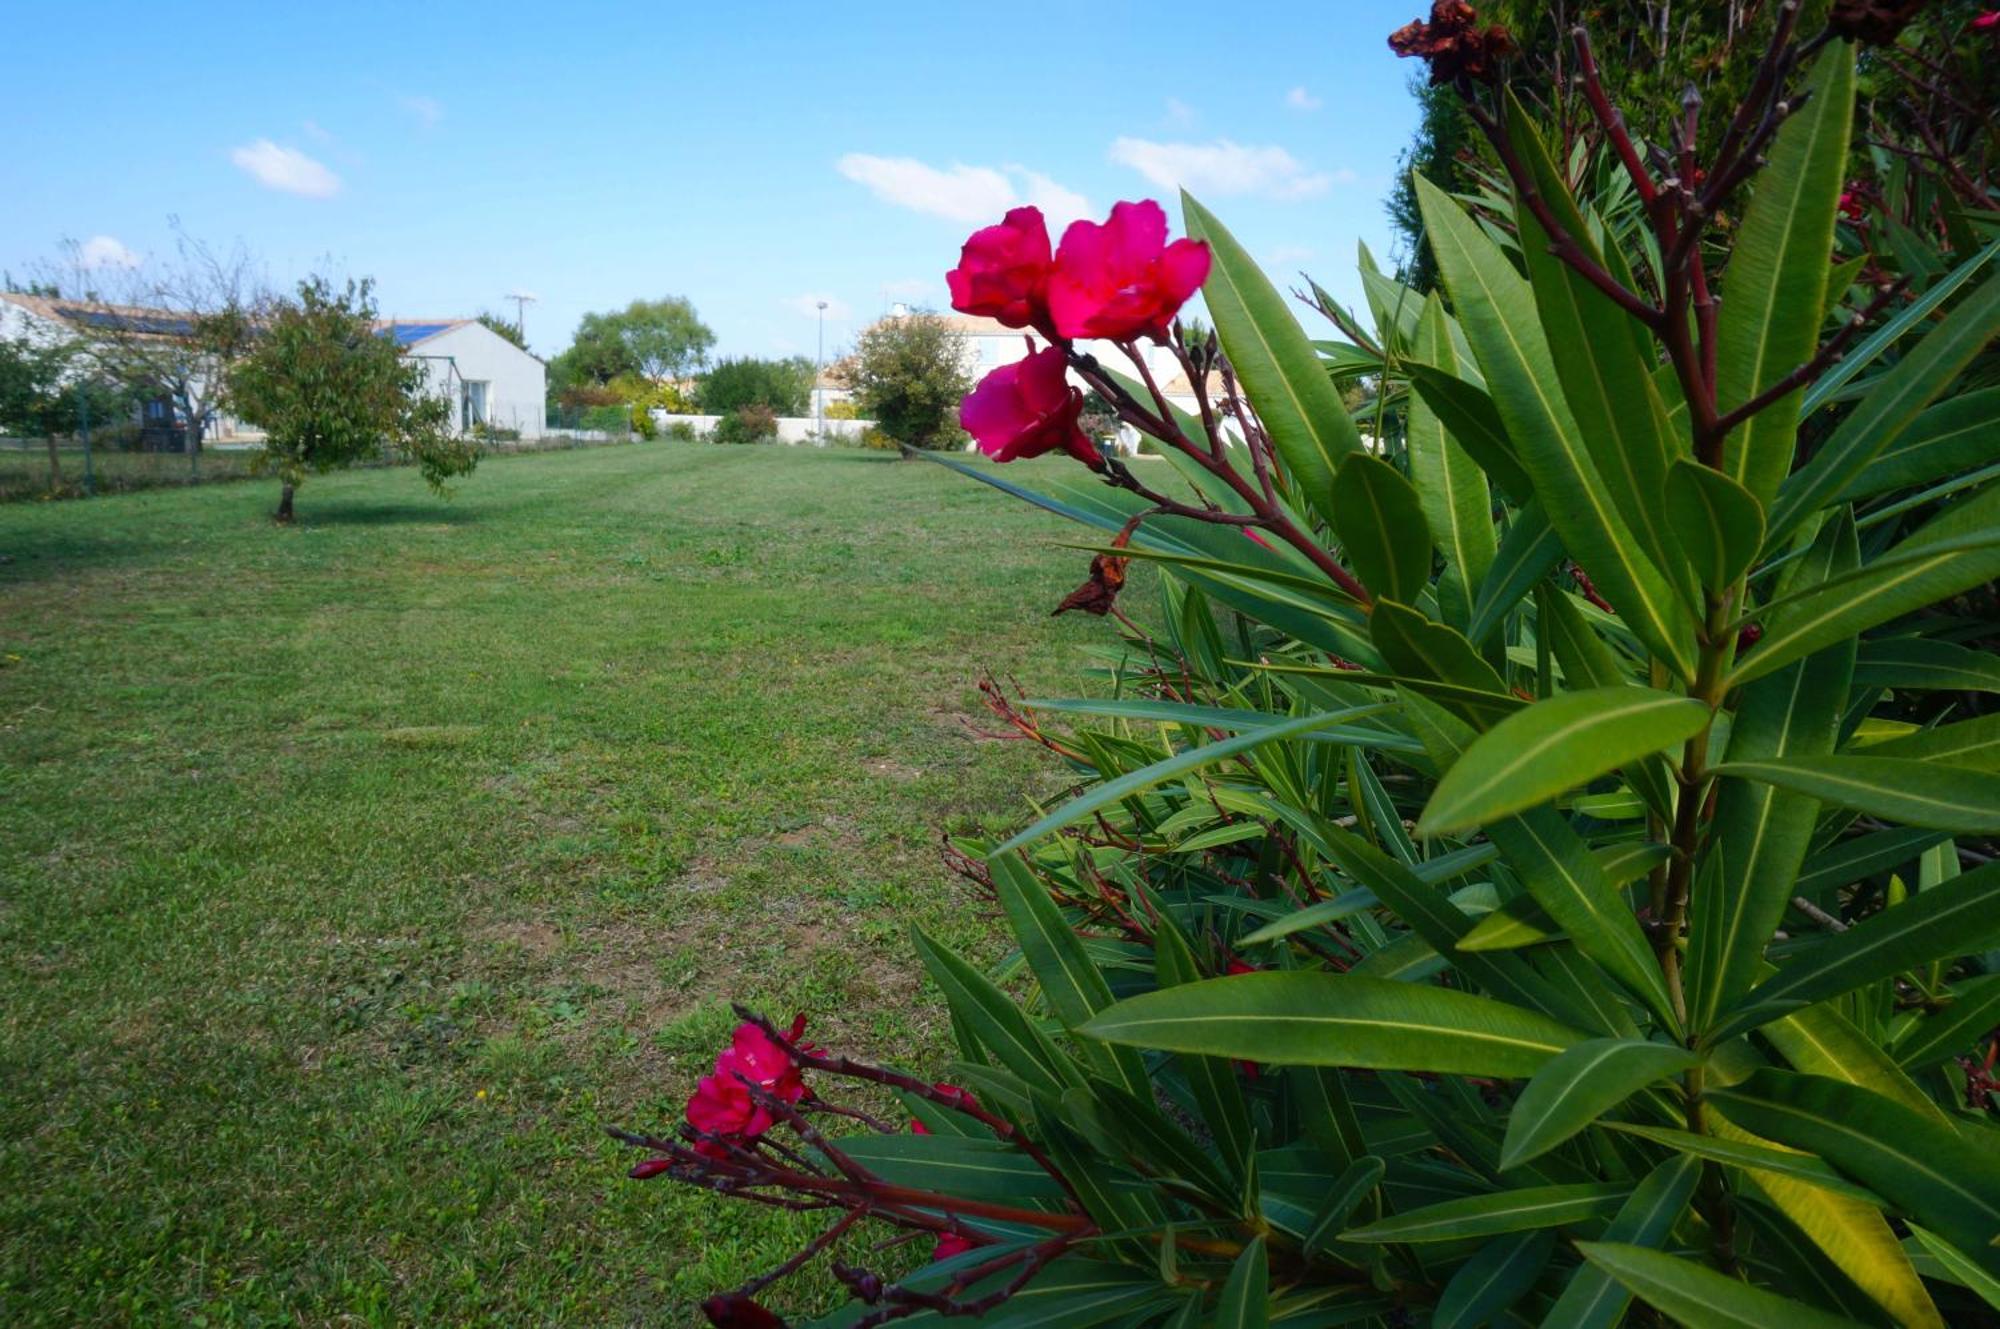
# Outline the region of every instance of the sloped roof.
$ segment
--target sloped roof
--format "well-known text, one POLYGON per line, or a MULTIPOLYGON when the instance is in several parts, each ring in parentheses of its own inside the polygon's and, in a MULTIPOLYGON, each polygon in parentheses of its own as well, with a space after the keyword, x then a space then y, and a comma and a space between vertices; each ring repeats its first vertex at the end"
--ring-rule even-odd
POLYGON ((377 332, 394 340, 400 347, 407 348, 464 325, 474 320, 460 319, 401 319, 379 320, 376 325, 377 332))
POLYGON ((952 331, 966 335, 1019 337, 1023 330, 1009 328, 994 318, 953 313, 941 316, 952 331))
MULTIPOLYGON (((1195 395, 1194 387, 1184 372, 1178 372, 1160 384, 1163 395, 1191 397, 1195 395)), ((1225 393, 1225 384, 1221 372, 1212 370, 1206 376, 1207 394, 1211 402, 1219 401, 1225 393)))
POLYGON ((142 336, 172 337, 193 335, 193 322, 188 316, 164 310, 0 291, 0 298, 36 316, 75 327, 103 331, 120 331, 142 336))

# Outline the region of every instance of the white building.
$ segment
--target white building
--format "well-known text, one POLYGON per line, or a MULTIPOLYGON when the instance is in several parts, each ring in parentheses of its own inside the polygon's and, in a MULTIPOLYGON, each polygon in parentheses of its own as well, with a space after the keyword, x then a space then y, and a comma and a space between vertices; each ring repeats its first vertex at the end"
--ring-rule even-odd
MULTIPOLYGON (((542 361, 473 319, 404 320, 378 321, 377 330, 395 341, 402 354, 425 365, 428 390, 453 402, 452 429, 466 433, 480 426, 518 431, 522 438, 541 438, 546 418, 546 367, 542 361)), ((142 337, 167 339, 187 336, 187 318, 165 311, 104 305, 0 291, 0 337, 22 337, 43 345, 70 340, 99 320, 116 320, 126 331, 142 337)), ((261 440, 262 435, 225 415, 210 421, 204 432, 209 442, 261 440)), ((164 402, 150 402, 145 407, 149 426, 164 402)))
MULTIPOLYGON (((0 291, 0 338, 23 341, 42 348, 71 342, 92 331, 110 329, 139 343, 169 344, 190 334, 188 317, 168 311, 20 293, 0 291)), ((185 423, 165 384, 138 404, 138 420, 145 446, 180 450, 184 443, 185 423)), ((204 446, 262 437, 227 413, 213 409, 209 389, 211 365, 187 362, 188 385, 195 399, 211 407, 202 431, 204 446)), ((88 373, 85 369, 72 362, 71 374, 88 373)), ((181 365, 177 356, 163 359, 181 365)))
POLYGON ((379 322, 377 330, 393 338, 405 356, 425 363, 429 390, 454 402, 453 429, 465 433, 482 426, 513 431, 525 439, 541 438, 546 420, 546 367, 543 361, 474 319, 393 320, 379 322))

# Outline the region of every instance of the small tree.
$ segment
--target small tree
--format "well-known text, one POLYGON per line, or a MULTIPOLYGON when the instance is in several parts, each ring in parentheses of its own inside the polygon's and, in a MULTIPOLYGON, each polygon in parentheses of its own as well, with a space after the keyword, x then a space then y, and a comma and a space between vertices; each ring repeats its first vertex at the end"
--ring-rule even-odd
POLYGON ((862 333, 857 343, 851 379, 860 409, 894 439, 913 448, 934 449, 947 446, 958 437, 957 412, 959 403, 973 385, 964 363, 963 341, 944 318, 932 313, 918 312, 880 321, 862 333))
POLYGON ((809 409, 814 373, 813 362, 802 357, 771 359, 744 357, 720 360, 701 381, 697 396, 704 413, 727 415, 747 406, 760 406, 779 416, 803 416, 809 409))
POLYGON ((253 351, 236 365, 229 380, 230 401, 242 418, 268 432, 261 466, 276 469, 283 485, 276 521, 291 523, 295 490, 309 473, 325 473, 392 450, 410 454, 433 489, 442 493, 447 478, 470 473, 477 462, 476 446, 449 433, 450 402, 427 390, 424 364, 403 358, 392 340, 376 334, 371 283, 349 281, 343 290, 316 276, 300 283, 296 299, 277 303, 263 321, 253 351))

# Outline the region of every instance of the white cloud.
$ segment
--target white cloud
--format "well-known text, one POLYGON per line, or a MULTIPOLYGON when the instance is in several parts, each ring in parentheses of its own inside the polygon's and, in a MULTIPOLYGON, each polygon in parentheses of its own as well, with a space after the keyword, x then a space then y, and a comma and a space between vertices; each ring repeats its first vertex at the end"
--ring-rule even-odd
POLYGON ((1063 229, 1071 222, 1091 215, 1090 203, 1084 196, 1061 185, 1046 176, 1016 166, 1008 168, 1020 176, 1025 187, 1025 201, 1041 209, 1052 237, 1059 239, 1063 229))
POLYGON ((414 118, 424 130, 434 129, 444 116, 444 108, 437 99, 427 96, 407 94, 396 97, 397 104, 414 118))
POLYGON ((1165 101, 1165 121, 1169 127, 1179 129, 1191 128, 1200 118, 1194 108, 1179 98, 1170 96, 1165 101))
POLYGON ((851 309, 847 303, 829 294, 814 292, 795 296, 785 302, 788 307, 809 318, 817 318, 820 313, 818 306, 823 300, 826 304, 825 316, 828 320, 841 321, 850 317, 851 309))
POLYGON ((132 269, 141 266, 141 258, 116 238, 108 235, 98 234, 83 242, 77 249, 77 261, 81 267, 91 270, 114 268, 132 269))
POLYGON ((1323 100, 1312 94, 1303 86, 1295 86, 1288 91, 1285 98, 1285 104, 1292 109, 1302 111, 1314 111, 1323 107, 1323 100))
POLYGON ((318 143, 325 144, 330 144, 334 142, 334 135, 311 118, 302 123, 302 128, 307 137, 318 143))
POLYGON ((932 279, 917 277, 907 277, 883 282, 881 289, 885 296, 901 297, 906 299, 928 295, 936 291, 936 282, 932 279))
POLYGON ((841 157, 836 166, 842 175, 871 189, 879 198, 898 206, 960 222, 993 222, 1016 200, 1013 185, 1000 170, 956 164, 943 171, 911 158, 890 158, 854 153, 841 157))
POLYGON ((1292 244, 1276 246, 1265 255, 1266 267, 1283 267, 1313 258, 1316 251, 1310 246, 1292 244))
POLYGON ((309 197, 325 198, 337 193, 341 186, 340 178, 325 165, 295 148, 280 146, 268 139, 259 139, 252 143, 232 149, 230 155, 232 162, 266 188, 309 197))
POLYGON ((1090 211, 1088 199, 1045 176, 1018 165, 997 168, 956 163, 941 169, 912 158, 892 158, 852 152, 840 158, 836 168, 845 177, 869 188, 876 196, 891 204, 961 223, 996 224, 1006 210, 1026 202, 1042 208, 1054 230, 1090 211))
POLYGON ((1279 146, 1246 146, 1222 139, 1210 144, 1162 143, 1122 136, 1111 144, 1111 161, 1134 168, 1161 189, 1186 188, 1200 195, 1219 196, 1252 194, 1280 200, 1295 199, 1323 193, 1337 177, 1308 169, 1279 146))

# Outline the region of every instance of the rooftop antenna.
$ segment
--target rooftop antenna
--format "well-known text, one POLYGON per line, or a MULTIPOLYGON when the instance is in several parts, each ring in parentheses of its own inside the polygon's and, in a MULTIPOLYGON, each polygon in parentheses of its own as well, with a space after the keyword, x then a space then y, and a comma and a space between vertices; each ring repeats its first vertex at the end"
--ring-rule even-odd
POLYGON ((503 298, 516 304, 517 311, 516 326, 517 333, 525 343, 524 313, 526 304, 538 302, 538 296, 529 292, 516 290, 503 298))

